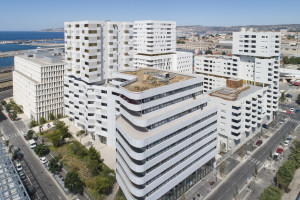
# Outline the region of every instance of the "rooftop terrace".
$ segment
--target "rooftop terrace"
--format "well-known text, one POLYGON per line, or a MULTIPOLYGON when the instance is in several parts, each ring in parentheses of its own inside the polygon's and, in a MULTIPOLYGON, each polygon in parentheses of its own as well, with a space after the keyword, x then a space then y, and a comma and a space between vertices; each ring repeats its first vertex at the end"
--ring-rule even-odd
POLYGON ((209 95, 214 97, 218 97, 225 100, 230 101, 235 101, 247 96, 259 90, 263 89, 262 87, 250 85, 245 85, 236 89, 227 87, 226 87, 218 89, 209 94, 209 95))
POLYGON ((133 92, 141 92, 150 89, 172 84, 178 82, 183 81, 194 78, 194 77, 186 75, 170 72, 159 70, 143 68, 141 68, 135 71, 126 71, 121 73, 123 73, 136 76, 137 77, 136 81, 124 86, 124 88, 133 92))

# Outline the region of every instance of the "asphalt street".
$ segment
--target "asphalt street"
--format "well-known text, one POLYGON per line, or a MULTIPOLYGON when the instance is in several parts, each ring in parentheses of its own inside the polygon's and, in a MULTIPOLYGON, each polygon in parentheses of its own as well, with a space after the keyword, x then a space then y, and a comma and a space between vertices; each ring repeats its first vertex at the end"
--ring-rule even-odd
MULTIPOLYGON (((28 144, 19 131, 17 130, 12 121, 11 121, 2 113, 3 109, 1 106, 0 117, 0 128, 5 137, 10 141, 10 145, 15 145, 19 146, 24 155, 24 159, 21 164, 24 165, 24 169, 31 182, 33 183, 37 191, 38 199, 61 200, 67 199, 66 195, 53 179, 51 174, 48 172, 44 166, 36 156, 33 150, 31 150, 28 144)), ((17 125, 20 130, 26 131, 26 126, 20 121, 18 122, 21 127, 17 125)))
MULTIPOLYGON (((298 125, 298 120, 287 120, 283 126, 275 133, 273 134, 271 138, 256 150, 245 162, 240 164, 223 182, 216 188, 213 191, 209 196, 207 196, 206 200, 232 200, 234 196, 234 192, 236 191, 236 186, 240 190, 246 183, 248 178, 252 177, 255 169, 255 165, 257 165, 258 170, 267 159, 270 151, 274 152, 279 145, 283 142, 283 136, 286 136, 294 129, 292 128, 298 125)), ((300 119, 299 114, 290 114, 290 119, 300 119)))
POLYGON ((12 97, 13 95, 13 90, 11 89, 9 90, 1 91, 0 94, 0 101, 4 100, 6 98, 12 97))

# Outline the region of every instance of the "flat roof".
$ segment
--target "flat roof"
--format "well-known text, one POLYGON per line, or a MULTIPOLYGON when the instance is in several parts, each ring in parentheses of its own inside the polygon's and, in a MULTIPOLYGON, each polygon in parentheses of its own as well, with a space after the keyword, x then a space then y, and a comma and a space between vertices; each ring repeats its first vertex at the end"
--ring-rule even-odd
POLYGON ((220 88, 215 90, 208 95, 215 97, 216 97, 229 101, 234 101, 239 100, 253 93, 262 89, 264 88, 262 87, 251 85, 244 85, 241 87, 236 89, 227 87, 220 88))
POLYGON ((166 71, 154 69, 144 68, 140 68, 134 71, 129 71, 119 72, 122 73, 136 76, 137 80, 134 82, 127 84, 129 85, 122 86, 126 89, 133 92, 141 92, 146 90, 163 86, 172 84, 178 82, 187 80, 191 79, 195 77, 177 73, 166 71))

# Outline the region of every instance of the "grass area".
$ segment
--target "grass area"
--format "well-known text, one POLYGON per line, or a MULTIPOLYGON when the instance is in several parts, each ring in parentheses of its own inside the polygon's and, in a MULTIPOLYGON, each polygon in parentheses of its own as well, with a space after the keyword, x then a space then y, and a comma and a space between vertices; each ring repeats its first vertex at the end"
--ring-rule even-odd
POLYGON ((115 176, 115 172, 109 168, 101 161, 100 157, 100 153, 98 152, 92 147, 88 149, 79 142, 73 138, 69 134, 68 137, 70 138, 68 142, 62 142, 61 139, 59 143, 53 142, 53 139, 56 134, 58 130, 55 127, 51 129, 44 132, 40 134, 45 142, 50 142, 57 145, 51 145, 50 150, 56 154, 61 160, 70 170, 78 173, 80 178, 85 184, 87 190, 95 199, 99 200, 103 199, 110 193, 113 186, 116 181, 115 176), (99 160, 98 163, 94 161, 99 160))

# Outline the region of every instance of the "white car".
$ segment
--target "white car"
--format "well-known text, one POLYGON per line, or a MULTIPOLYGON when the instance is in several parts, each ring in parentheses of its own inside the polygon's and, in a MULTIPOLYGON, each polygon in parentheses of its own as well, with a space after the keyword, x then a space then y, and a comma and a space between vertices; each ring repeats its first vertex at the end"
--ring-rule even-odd
POLYGON ((46 158, 45 157, 41 157, 40 160, 43 164, 47 163, 48 162, 46 158))
POLYGON ((293 112, 296 110, 294 108, 290 108, 290 111, 293 112))
POLYGON ((283 146, 288 146, 290 142, 291 141, 287 140, 283 143, 283 146))
POLYGON ((29 139, 29 144, 31 149, 35 148, 36 147, 36 143, 34 139, 30 140, 29 139))
POLYGON ((23 169, 22 165, 20 164, 22 163, 17 163, 16 166, 17 171, 22 171, 23 169))

